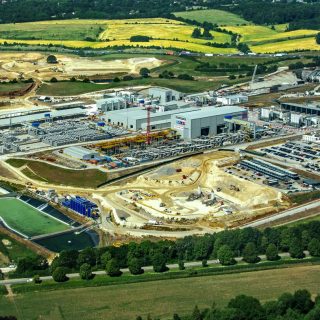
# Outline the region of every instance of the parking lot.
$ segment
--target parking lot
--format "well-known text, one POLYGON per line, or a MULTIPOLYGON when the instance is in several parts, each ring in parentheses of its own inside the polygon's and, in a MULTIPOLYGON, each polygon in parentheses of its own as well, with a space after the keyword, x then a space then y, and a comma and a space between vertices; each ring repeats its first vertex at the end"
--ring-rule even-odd
POLYGON ((309 171, 320 172, 320 146, 315 143, 309 143, 297 141, 292 142, 288 142, 284 144, 261 149, 262 152, 266 152, 268 155, 278 159, 283 160, 287 162, 299 163, 309 171))
POLYGON ((242 179, 256 183, 268 185, 276 188, 285 193, 290 193, 306 191, 309 191, 313 188, 303 182, 303 177, 298 177, 294 179, 288 177, 284 177, 284 179, 278 179, 265 173, 247 167, 244 161, 242 161, 234 166, 230 166, 224 169, 225 172, 242 179))

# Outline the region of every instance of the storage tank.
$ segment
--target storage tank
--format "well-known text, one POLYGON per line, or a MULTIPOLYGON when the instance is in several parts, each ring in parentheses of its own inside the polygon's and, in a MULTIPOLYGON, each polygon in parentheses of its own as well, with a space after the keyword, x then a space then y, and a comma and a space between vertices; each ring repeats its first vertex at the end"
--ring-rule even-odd
POLYGON ((40 126, 40 122, 32 122, 31 126, 34 128, 38 128, 40 126))

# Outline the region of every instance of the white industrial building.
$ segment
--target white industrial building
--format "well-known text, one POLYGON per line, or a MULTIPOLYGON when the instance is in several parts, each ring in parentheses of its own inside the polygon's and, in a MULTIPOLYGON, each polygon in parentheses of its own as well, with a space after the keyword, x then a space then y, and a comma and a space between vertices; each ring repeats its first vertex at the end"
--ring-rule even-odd
POLYGON ((226 105, 226 106, 230 105, 234 105, 243 103, 247 103, 248 101, 248 96, 242 95, 229 95, 227 96, 223 96, 217 97, 217 103, 221 103, 222 105, 226 105))
POLYGON ((306 142, 308 142, 319 143, 320 145, 320 135, 312 134, 314 135, 303 135, 303 139, 302 140, 306 142))
POLYGON ((177 91, 166 88, 158 87, 153 87, 148 89, 148 93, 147 93, 152 99, 156 99, 158 100, 160 104, 166 103, 172 101, 177 101, 182 99, 184 95, 184 94, 181 93, 177 91))
POLYGON ((81 160, 89 160, 99 156, 99 153, 88 149, 83 147, 77 146, 73 146, 75 147, 69 147, 65 149, 64 149, 63 153, 71 157, 81 160))
POLYGON ((124 98, 120 97, 109 97, 97 101, 97 108, 103 112, 107 112, 117 110, 126 109, 127 107, 127 102, 124 98))
POLYGON ((172 115, 171 120, 171 127, 176 130, 180 134, 183 139, 188 140, 194 139, 203 136, 213 136, 220 133, 224 132, 226 126, 225 117, 231 117, 246 120, 248 115, 246 109, 235 106, 225 106, 223 107, 210 107, 201 109, 197 111, 172 115))
MULTIPOLYGON (((150 106, 151 109, 150 114, 151 126, 151 130, 166 129, 171 127, 171 116, 175 114, 184 113, 200 110, 194 106, 193 108, 193 103, 189 102, 189 103, 181 101, 177 101, 173 102, 165 103, 158 106, 150 106)), ((141 130, 146 130, 147 126, 147 122, 148 114, 146 107, 137 107, 129 109, 110 111, 103 117, 104 121, 105 121, 109 124, 120 126, 136 131, 141 130)))

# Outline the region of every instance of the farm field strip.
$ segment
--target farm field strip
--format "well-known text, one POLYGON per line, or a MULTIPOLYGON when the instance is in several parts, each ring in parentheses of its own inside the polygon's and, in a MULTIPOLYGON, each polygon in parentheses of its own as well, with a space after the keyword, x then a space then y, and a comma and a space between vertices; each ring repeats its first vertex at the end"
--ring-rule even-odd
POLYGON ((223 25, 231 25, 250 24, 250 22, 242 18, 238 15, 228 12, 221 10, 213 9, 209 9, 211 10, 195 10, 183 12, 177 12, 173 14, 177 17, 181 17, 185 19, 195 20, 202 23, 206 21, 214 24, 223 25))
POLYGON ((71 48, 85 48, 100 49, 112 47, 117 46, 131 46, 150 47, 155 46, 164 48, 168 49, 173 48, 184 50, 188 50, 198 52, 212 53, 219 54, 226 54, 237 53, 237 49, 233 48, 224 48, 210 47, 202 44, 196 43, 179 41, 169 40, 151 40, 148 42, 130 42, 130 40, 119 40, 104 42, 77 41, 67 40, 22 40, 4 39, 0 39, 0 44, 8 43, 9 44, 16 44, 39 45, 50 45, 65 46, 71 48))
POLYGON ((296 266, 289 269, 279 269, 222 275, 218 275, 128 284, 116 284, 112 286, 92 287, 63 290, 44 291, 23 293, 16 296, 14 302, 4 296, 0 301, 1 311, 5 314, 17 315, 17 307, 21 318, 28 319, 34 318, 51 319, 77 319, 81 317, 87 319, 100 319, 121 320, 134 319, 139 314, 145 319, 152 309, 152 316, 159 317, 163 319, 171 319, 174 312, 182 315, 192 311, 196 304, 201 308, 210 307, 214 301, 219 307, 225 306, 228 301, 236 295, 243 294, 255 296, 263 302, 277 298, 284 292, 293 292, 298 289, 304 288, 309 290, 312 294, 317 294, 319 289, 318 282, 320 271, 319 265, 309 265, 305 266, 296 266), (269 285, 265 288, 261 289, 261 278, 269 285))
POLYGON ((289 51, 302 50, 310 50, 319 51, 320 49, 320 45, 317 44, 315 38, 313 37, 311 38, 307 38, 296 40, 290 40, 284 41, 265 44, 253 46, 250 47, 253 52, 260 53, 273 53, 289 51))

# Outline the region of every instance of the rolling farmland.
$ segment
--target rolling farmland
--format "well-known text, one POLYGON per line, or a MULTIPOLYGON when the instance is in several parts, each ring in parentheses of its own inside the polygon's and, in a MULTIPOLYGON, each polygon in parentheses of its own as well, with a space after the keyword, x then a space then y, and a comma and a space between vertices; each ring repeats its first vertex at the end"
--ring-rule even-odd
MULTIPOLYGON (((71 48, 89 48, 96 49, 130 47, 172 49, 215 54, 232 54, 238 52, 236 47, 220 48, 216 44, 231 43, 231 35, 224 32, 210 31, 214 39, 193 38, 192 33, 195 26, 171 19, 159 18, 108 20, 83 20, 79 19, 69 20, 45 21, 0 25, 0 44, 5 44, 46 45, 64 46, 71 48), (133 36, 148 36, 150 41, 142 42, 133 42, 129 39, 133 36)), ((247 43, 253 52, 262 53, 281 52, 299 50, 319 50, 320 46, 315 44, 315 36, 319 30, 299 30, 286 32, 286 24, 278 25, 273 28, 266 26, 254 25, 233 14, 218 10, 197 10, 176 14, 177 16, 200 21, 207 21, 221 25, 223 29, 240 35, 238 41, 247 43)))
POLYGON ((184 12, 179 12, 175 13, 175 16, 184 18, 185 19, 195 20, 202 23, 205 21, 220 25, 234 25, 249 24, 251 23, 235 14, 221 10, 212 9, 210 10, 196 10, 184 12))

